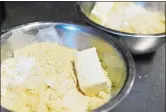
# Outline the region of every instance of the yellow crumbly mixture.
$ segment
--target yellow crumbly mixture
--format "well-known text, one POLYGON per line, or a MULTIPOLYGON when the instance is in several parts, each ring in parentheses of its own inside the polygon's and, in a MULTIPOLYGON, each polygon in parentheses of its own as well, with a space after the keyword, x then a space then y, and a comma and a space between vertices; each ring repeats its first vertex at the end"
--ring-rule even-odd
POLYGON ((36 43, 25 47, 14 52, 14 58, 11 58, 4 61, 1 66, 1 84, 2 82, 1 89, 1 106, 8 109, 12 111, 21 112, 85 112, 91 110, 89 109, 94 109, 100 106, 106 102, 110 99, 110 94, 106 92, 101 91, 98 96, 94 96, 92 97, 86 96, 79 90, 74 67, 73 63, 75 54, 78 51, 53 43, 49 43, 43 42, 45 43, 36 43))
POLYGON ((109 28, 120 31, 129 33, 144 34, 150 34, 165 33, 165 15, 163 12, 157 11, 152 11, 134 2, 104 2, 106 3, 100 2, 96 2, 96 3, 91 12, 89 16, 90 19, 95 22, 108 28, 109 28))

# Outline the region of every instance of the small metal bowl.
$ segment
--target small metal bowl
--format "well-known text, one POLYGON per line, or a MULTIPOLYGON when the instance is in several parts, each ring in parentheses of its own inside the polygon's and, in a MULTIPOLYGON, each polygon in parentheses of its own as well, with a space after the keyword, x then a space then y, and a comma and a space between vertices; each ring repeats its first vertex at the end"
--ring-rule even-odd
MULTIPOLYGON (((77 11, 84 20, 91 25, 104 31, 111 34, 120 39, 120 41, 122 41, 125 46, 129 49, 131 53, 135 55, 139 55, 156 51, 157 49, 165 43, 165 33, 155 34, 151 34, 143 35, 131 33, 127 33, 115 30, 108 28, 96 23, 89 19, 89 15, 92 9, 95 4, 95 2, 78 2, 77 1, 76 6, 77 11)), ((140 5, 145 5, 142 7, 147 7, 154 10, 158 10, 164 13, 165 15, 165 2, 140 2, 139 1, 140 5), (153 8, 154 7, 156 8, 153 8)))
MULTIPOLYGON (((37 37, 38 30, 46 27, 51 26, 55 27, 62 40, 62 44, 66 46, 67 47, 79 50, 88 49, 86 48, 96 47, 99 54, 99 56, 103 61, 107 67, 108 73, 114 72, 112 70, 118 71, 111 74, 110 73, 111 81, 112 81, 114 86, 113 88, 112 97, 109 102, 98 108, 98 109, 94 110, 94 112, 108 112, 114 108, 116 106, 127 96, 131 89, 133 85, 135 78, 135 65, 132 57, 129 51, 115 38, 99 31, 96 31, 94 28, 90 27, 76 25, 72 24, 60 23, 46 23, 36 22, 38 23, 33 23, 20 26, 19 26, 8 31, 1 36, 1 61, 12 56, 12 52, 16 49, 22 48, 23 46, 31 44, 35 42, 38 42, 37 37), (122 63, 124 66, 125 70, 121 71, 121 66, 123 69, 122 63), (121 59, 121 61, 116 61, 114 60, 121 59)), ((2 112, 8 112, 6 111, 1 107, 2 112)))

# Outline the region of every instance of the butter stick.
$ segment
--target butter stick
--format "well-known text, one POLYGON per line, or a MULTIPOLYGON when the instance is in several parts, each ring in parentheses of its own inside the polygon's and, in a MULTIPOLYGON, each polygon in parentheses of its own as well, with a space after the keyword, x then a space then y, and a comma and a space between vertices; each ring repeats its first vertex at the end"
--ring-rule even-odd
POLYGON ((77 75, 79 86, 81 90, 85 95, 92 96, 97 95, 100 91, 104 90, 107 86, 107 77, 104 73, 104 71, 102 67, 96 51, 96 48, 93 47, 93 48, 88 49, 78 52, 75 59, 75 64, 77 75))

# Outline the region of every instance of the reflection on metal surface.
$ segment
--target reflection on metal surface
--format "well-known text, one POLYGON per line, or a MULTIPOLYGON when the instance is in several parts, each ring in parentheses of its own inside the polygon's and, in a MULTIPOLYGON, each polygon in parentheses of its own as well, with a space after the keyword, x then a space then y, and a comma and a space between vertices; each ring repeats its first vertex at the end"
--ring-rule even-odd
POLYGON ((80 26, 71 24, 59 23, 33 23, 31 24, 23 25, 19 27, 10 30, 11 33, 12 31, 12 35, 10 35, 10 38, 5 37, 6 34, 3 34, 2 37, 4 40, 1 45, 1 58, 2 56, 1 61, 9 57, 5 56, 9 53, 13 54, 11 53, 16 49, 18 49, 30 44, 37 42, 38 42, 37 38, 38 28, 44 27, 50 25, 55 27, 58 33, 58 34, 62 40, 62 44, 67 47, 79 50, 82 50, 93 47, 96 47, 100 58, 106 65, 107 69, 110 74, 109 74, 114 85, 113 93, 114 97, 106 104, 99 108, 94 111, 96 112, 107 111, 111 110, 121 102, 127 95, 131 89, 133 85, 135 77, 135 67, 134 62, 131 55, 130 54, 127 49, 113 37, 111 37, 98 31, 97 31, 90 27, 80 26), (114 66, 111 65, 114 64, 114 66))
MULTIPOLYGON (((165 33, 157 34, 143 35, 128 33, 123 32, 115 30, 108 28, 107 28, 92 21, 88 17, 95 3, 96 2, 78 2, 76 6, 77 10, 81 17, 82 18, 87 22, 93 26, 98 28, 109 33, 114 35, 115 37, 119 38, 130 51, 132 54, 136 54, 136 55, 148 53, 155 51, 164 44, 166 40, 165 39, 166 36, 165 33), (140 46, 142 45, 149 45, 147 46, 140 46), (149 44, 150 41, 154 41, 152 42, 149 44), (138 48, 140 47, 141 49, 138 48)), ((165 2, 140 2, 138 3, 144 7, 148 8, 150 10, 158 10, 165 13, 165 2)))

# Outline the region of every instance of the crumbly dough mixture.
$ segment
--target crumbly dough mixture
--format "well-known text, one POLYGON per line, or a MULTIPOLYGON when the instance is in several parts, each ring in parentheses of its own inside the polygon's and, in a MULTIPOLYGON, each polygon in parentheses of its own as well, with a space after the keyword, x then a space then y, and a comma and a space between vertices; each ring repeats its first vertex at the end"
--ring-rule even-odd
POLYGON ((100 106, 106 102, 110 99, 110 94, 105 92, 101 91, 98 96, 94 96, 92 97, 86 96, 79 90, 75 71, 73 62, 75 54, 78 51, 53 43, 49 43, 46 42, 42 43, 38 43, 32 44, 21 49, 14 51, 14 58, 11 58, 4 61, 1 66, 1 106, 13 111, 20 112, 86 112, 92 109, 94 109, 100 106))
POLYGON ((97 23, 106 27, 109 28, 120 31, 129 33, 144 34, 150 34, 165 33, 166 29, 165 28, 165 16, 164 12, 160 12, 159 10, 153 11, 148 9, 148 8, 138 4, 135 2, 104 2, 106 3, 100 2, 96 2, 96 3, 91 12, 89 18, 90 16, 90 19, 97 23))

